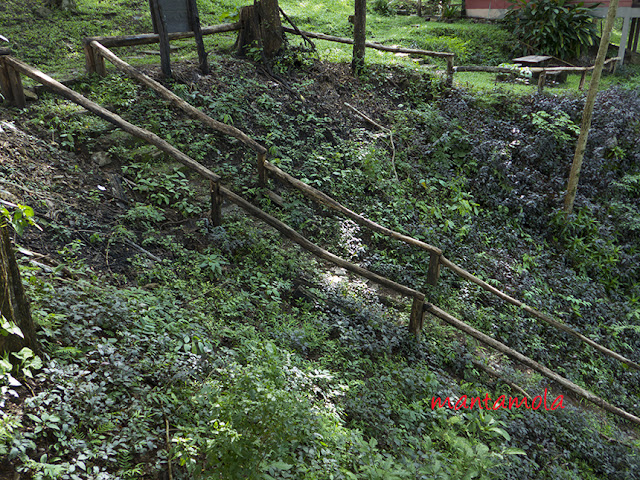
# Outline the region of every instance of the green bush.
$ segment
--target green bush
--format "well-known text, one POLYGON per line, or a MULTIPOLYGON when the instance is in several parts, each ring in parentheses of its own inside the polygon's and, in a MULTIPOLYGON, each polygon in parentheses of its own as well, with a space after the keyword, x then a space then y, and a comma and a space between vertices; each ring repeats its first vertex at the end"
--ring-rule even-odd
POLYGON ((585 7, 583 3, 571 3, 567 0, 515 0, 512 8, 508 13, 505 19, 505 24, 525 46, 527 50, 533 49, 537 53, 552 55, 562 58, 578 57, 585 47, 590 47, 596 44, 598 37, 592 11, 597 5, 585 7))

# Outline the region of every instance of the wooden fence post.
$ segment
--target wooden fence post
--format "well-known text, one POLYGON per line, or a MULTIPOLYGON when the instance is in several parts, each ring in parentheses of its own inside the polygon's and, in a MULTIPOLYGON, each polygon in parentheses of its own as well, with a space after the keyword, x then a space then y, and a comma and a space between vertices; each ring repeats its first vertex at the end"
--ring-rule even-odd
POLYGON ((94 60, 95 71, 98 75, 103 76, 103 77, 107 75, 105 60, 100 54, 97 50, 92 48, 94 60))
POLYGON ((414 297, 411 312, 409 326, 409 331, 419 339, 420 339, 421 331, 423 326, 424 316, 424 299, 420 299, 414 297))
POLYGON ((447 74, 446 82, 447 86, 451 87, 453 85, 454 65, 453 66, 454 57, 452 56, 448 56, 447 58, 446 56, 447 65, 446 76, 447 74))
POLYGON ((196 0, 188 0, 188 12, 192 30, 194 33, 197 49, 200 65, 199 64, 200 69, 203 74, 209 74, 209 67, 207 61, 207 55, 204 44, 196 2, 196 0))
POLYGON ((439 279, 440 275, 440 257, 441 255, 435 252, 431 252, 430 256, 430 260, 427 280, 429 285, 436 285, 439 279))
POLYGON ((268 187, 268 173, 265 167, 266 155, 265 153, 257 153, 257 163, 259 182, 260 187, 268 187))
POLYGON ((0 91, 6 103, 13 104, 14 99, 13 96, 13 92, 9 78, 8 69, 10 68, 1 60, 0 56, 0 91))
POLYGON ((90 44, 90 39, 85 37, 83 46, 85 57, 85 67, 87 74, 91 74, 96 72, 95 58, 94 54, 94 50, 90 44))
POLYGON ((546 80, 546 70, 545 72, 544 70, 540 72, 538 82, 538 93, 542 93, 543 91, 546 80))
POLYGON ((160 42, 160 46, 161 68, 162 72, 166 77, 171 78, 172 75, 170 63, 170 47, 166 22, 162 8, 157 0, 150 0, 152 13, 155 20, 154 24, 157 28, 160 42))
POLYGON ((581 75, 581 76, 578 89, 581 91, 585 88, 584 87, 587 75, 587 70, 584 70, 581 75))
POLYGON ((20 74, 11 66, 4 61, 0 59, 0 87, 5 100, 10 104, 20 108, 25 108, 26 102, 20 74))
POLYGON ((223 200, 220 190, 220 186, 219 182, 210 181, 211 207, 211 220, 212 224, 216 227, 221 226, 222 222, 222 215, 221 208, 223 200))

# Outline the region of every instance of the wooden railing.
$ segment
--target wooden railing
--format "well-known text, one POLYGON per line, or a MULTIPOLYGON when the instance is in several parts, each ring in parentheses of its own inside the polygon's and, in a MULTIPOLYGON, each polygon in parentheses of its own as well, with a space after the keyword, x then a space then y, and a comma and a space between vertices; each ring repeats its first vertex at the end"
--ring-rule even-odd
MULTIPOLYGON (((221 205, 223 196, 257 218, 272 226, 282 234, 316 256, 413 299, 410 323, 410 328, 417 336, 422 329, 425 311, 515 360, 526 365, 578 395, 608 411, 639 425, 639 418, 611 404, 540 364, 481 332, 426 301, 425 295, 419 291, 393 281, 345 260, 318 246, 285 224, 221 185, 221 178, 207 168, 174 147, 154 133, 134 125, 41 72, 8 55, 0 55, 0 79, 18 77, 21 72, 60 95, 83 107, 134 136, 155 146, 211 182, 212 199, 212 216, 221 219, 221 213, 213 210, 221 205)), ((301 191, 324 200, 324 204, 339 210, 366 225, 388 235, 431 252, 431 263, 435 265, 433 275, 437 281, 436 269, 441 264, 482 286, 483 282, 446 259, 436 247, 387 229, 347 209, 331 198, 306 185, 301 191)), ((161 85, 119 60, 113 64, 139 78, 145 78, 144 83, 150 82, 161 95, 180 107, 187 103, 161 85)), ((295 186, 300 181, 279 171, 265 160, 265 153, 260 153, 258 159, 262 162, 263 177, 268 169, 295 186)), ((95 52, 107 59, 118 58, 93 40, 91 45, 95 52)), ((638 364, 600 346, 599 350, 622 361, 633 368, 639 368, 638 364)), ((234 136, 256 150, 259 145, 245 135, 238 135, 236 131, 234 136)), ((184 110, 200 119, 203 114, 191 106, 184 110)), ((215 129, 219 123, 211 119, 204 122, 215 129)), ((568 333, 578 333, 565 326, 568 333)), ((512 298, 500 292, 503 299, 512 298)), ((487 285, 489 291, 498 290, 487 285)), ((3 90, 8 87, 3 83, 3 90)), ((520 301, 519 306, 525 307, 520 301)))
MULTIPOLYGON (((368 48, 395 53, 404 53, 416 56, 439 58, 445 59, 447 63, 446 74, 446 81, 447 85, 451 86, 453 82, 453 75, 455 71, 454 66, 454 62, 455 54, 447 52, 439 52, 416 49, 412 49, 394 46, 387 46, 373 42, 365 42, 365 46, 368 48)), ((300 35, 306 37, 346 44, 353 44, 354 40, 350 38, 340 37, 319 33, 303 31, 288 27, 283 27, 284 32, 300 35)))
MULTIPOLYGON (((86 68, 88 72, 95 72, 103 75, 105 71, 104 60, 93 51, 91 42, 95 41, 106 47, 119 47, 159 43, 161 37, 157 34, 141 34, 135 35, 104 37, 87 37, 83 40, 85 55, 86 68)), ((368 48, 395 53, 404 53, 416 56, 439 58, 445 59, 447 64, 446 71, 446 82, 450 87, 453 82, 455 54, 447 52, 439 52, 393 46, 388 46, 373 42, 366 42, 364 46, 368 48)), ((306 38, 312 38, 345 44, 354 44, 353 39, 328 35, 321 33, 301 31, 299 29, 283 26, 285 32, 302 36, 306 38)), ((205 27, 201 29, 202 35, 206 35, 241 30, 241 23, 234 23, 205 27)), ((176 32, 168 34, 169 40, 174 40, 195 37, 194 32, 176 32)))
MULTIPOLYGON (((602 353, 626 364, 632 368, 640 370, 639 364, 599 344, 566 325, 510 296, 480 279, 466 270, 447 259, 439 248, 409 236, 396 232, 352 211, 324 193, 290 175, 266 160, 267 149, 236 128, 216 121, 182 99, 158 82, 150 78, 116 56, 113 52, 94 40, 90 44, 93 51, 101 57, 109 60, 118 69, 126 73, 152 89, 171 103, 215 130, 232 136, 257 152, 257 165, 259 181, 262 187, 267 187, 269 173, 299 190, 314 201, 322 204, 342 214, 356 222, 377 232, 405 243, 422 249, 430 253, 428 276, 427 280, 430 285, 436 285, 440 275, 441 266, 445 266, 460 277, 472 282, 509 303, 520 308, 529 315, 571 335, 598 350, 602 353)), ((424 294, 411 295, 417 303, 413 306, 409 324, 409 330, 417 336, 421 333, 423 322, 423 314, 419 303, 424 301, 424 294)), ((218 210, 211 217, 222 218, 218 210)), ((406 294, 397 289, 401 293, 406 294)))

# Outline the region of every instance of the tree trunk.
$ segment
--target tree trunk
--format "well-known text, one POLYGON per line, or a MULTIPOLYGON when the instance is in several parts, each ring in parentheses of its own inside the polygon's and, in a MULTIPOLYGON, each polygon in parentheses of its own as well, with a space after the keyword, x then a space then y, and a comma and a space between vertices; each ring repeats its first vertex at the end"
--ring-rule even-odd
POLYGON ((284 42, 283 30, 281 24, 278 0, 256 0, 252 6, 243 7, 240 12, 240 23, 242 28, 239 33, 237 42, 238 54, 241 56, 246 56, 250 48, 259 48, 265 59, 270 60, 280 51, 284 42))
POLYGON ((354 22, 354 43, 352 63, 351 68, 354 75, 360 74, 364 67, 366 35, 366 0, 355 0, 354 22))
MULTIPOLYGON (((608 12, 597 55, 591 80, 584 107, 580 131, 569 177, 567 190, 564 201, 564 213, 567 218, 572 213, 578 185, 580 173, 591 123, 593 110, 596 96, 598 91, 600 79, 609 45, 611 33, 616 17, 619 0, 610 0, 609 5, 608 12)), ((620 60, 623 62, 624 58, 620 60)))
POLYGON ((6 224, 0 227, 0 312, 5 319, 17 325, 21 330, 24 338, 14 334, 6 336, 0 336, 0 354, 7 352, 18 352, 25 346, 37 353, 39 349, 36 339, 35 330, 31 315, 29 304, 21 280, 19 270, 12 248, 8 227, 6 224))

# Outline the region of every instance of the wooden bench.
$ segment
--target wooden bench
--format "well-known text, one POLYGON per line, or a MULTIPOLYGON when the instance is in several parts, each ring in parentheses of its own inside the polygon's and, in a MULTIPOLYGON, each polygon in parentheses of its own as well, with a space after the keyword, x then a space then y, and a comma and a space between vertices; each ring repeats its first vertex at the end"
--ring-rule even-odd
MULTIPOLYGON (((548 63, 553 57, 544 55, 530 55, 513 59, 514 64, 523 67, 527 67, 537 69, 548 67, 548 63)), ((538 87, 541 92, 548 76, 552 76, 559 83, 564 83, 567 79, 567 72, 563 71, 539 71, 533 70, 533 79, 538 79, 538 87)))

